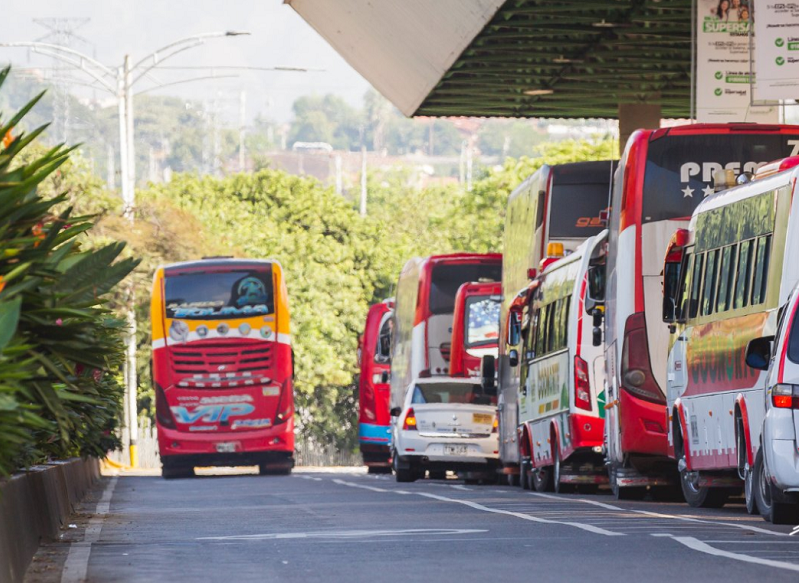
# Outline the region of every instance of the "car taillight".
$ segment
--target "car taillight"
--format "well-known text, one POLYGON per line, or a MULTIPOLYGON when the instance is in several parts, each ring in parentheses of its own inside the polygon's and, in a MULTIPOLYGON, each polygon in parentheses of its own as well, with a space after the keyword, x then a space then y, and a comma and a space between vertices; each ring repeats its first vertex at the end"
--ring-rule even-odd
POLYGON ((643 312, 637 312, 628 318, 625 326, 621 367, 621 384, 624 389, 635 396, 648 401, 658 403, 665 403, 665 398, 652 373, 649 354, 645 317, 643 312))
POLYGON ((286 422, 293 414, 293 398, 290 381, 286 380, 281 388, 281 392, 276 415, 275 424, 280 424, 286 422))
POLYGON ((158 423, 164 427, 172 429, 176 428, 176 424, 173 416, 170 410, 163 388, 156 383, 155 385, 156 405, 156 418, 158 423))
POLYGON ((496 414, 494 417, 492 428, 492 433, 498 433, 498 417, 496 414))
POLYGON ((410 408, 406 414, 403 424, 403 430, 417 430, 417 422, 413 408, 410 408))
POLYGON ((590 391, 590 385, 588 365, 581 357, 575 355, 574 366, 574 394, 575 406, 581 409, 588 410, 592 410, 590 391))
POLYGON ((772 389, 772 403, 775 408, 794 409, 799 409, 799 386, 787 384, 777 384, 772 389))

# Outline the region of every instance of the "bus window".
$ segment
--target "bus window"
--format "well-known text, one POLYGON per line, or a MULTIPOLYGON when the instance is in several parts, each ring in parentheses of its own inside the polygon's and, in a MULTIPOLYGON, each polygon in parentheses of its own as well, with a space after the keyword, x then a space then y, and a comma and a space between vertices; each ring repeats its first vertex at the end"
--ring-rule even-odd
POLYGON ((473 296, 466 299, 466 346, 470 348, 490 344, 495 344, 499 336, 500 302, 490 297, 480 296, 473 296))
POLYGON ((689 318, 693 318, 697 317, 700 297, 700 291, 702 280, 702 272, 705 258, 705 254, 703 253, 695 256, 694 267, 692 277, 691 289, 689 301, 689 312, 687 316, 689 318))
POLYGON ((735 270, 731 268, 735 258, 733 251, 736 246, 725 246, 721 252, 721 263, 719 271, 719 275, 717 299, 716 312, 723 312, 727 310, 729 306, 728 302, 730 293, 730 284, 735 270))
POLYGON ((765 299, 770 251, 771 235, 758 237, 757 244, 757 248, 755 265, 754 270, 754 279, 752 287, 752 299, 751 304, 756 305, 762 303, 765 299))
POLYGON ((456 294, 461 285, 467 282, 473 282, 490 281, 497 282, 501 281, 502 265, 497 262, 490 263, 443 264, 433 267, 429 297, 429 307, 432 315, 452 314, 454 306, 456 294))
POLYGON ((547 338, 546 352, 549 353, 555 350, 558 327, 558 314, 556 310, 557 306, 556 301, 547 306, 548 315, 547 316, 547 325, 548 329, 547 338))
POLYGON ((377 346, 375 352, 375 362, 380 363, 390 363, 391 345, 391 338, 393 326, 393 317, 389 316, 383 323, 380 329, 377 346))
POLYGON ((738 309, 748 305, 749 284, 751 273, 751 262, 750 257, 754 240, 748 240, 740 243, 740 250, 737 265, 734 304, 734 309, 738 309))
POLYGON ((713 305, 714 295, 716 288, 716 275, 717 259, 720 251, 717 249, 707 253, 706 267, 703 290, 702 308, 701 313, 703 316, 711 314, 713 305))
POLYGON ((547 314, 548 311, 546 307, 538 310, 536 330, 536 358, 544 355, 546 351, 547 314))
POLYGON ((684 320, 688 315, 689 302, 690 292, 692 289, 694 256, 692 252, 686 251, 686 255, 683 269, 684 277, 680 291, 680 295, 678 298, 678 311, 677 315, 679 319, 684 320))

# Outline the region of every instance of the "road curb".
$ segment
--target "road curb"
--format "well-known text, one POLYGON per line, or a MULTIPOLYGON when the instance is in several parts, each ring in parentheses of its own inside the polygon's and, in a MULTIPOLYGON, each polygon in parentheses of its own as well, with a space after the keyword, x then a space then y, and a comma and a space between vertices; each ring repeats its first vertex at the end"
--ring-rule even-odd
POLYGON ((0 481, 0 583, 17 583, 22 581, 28 566, 42 541, 57 540, 73 509, 99 477, 99 464, 96 458, 77 458, 32 467, 0 481))

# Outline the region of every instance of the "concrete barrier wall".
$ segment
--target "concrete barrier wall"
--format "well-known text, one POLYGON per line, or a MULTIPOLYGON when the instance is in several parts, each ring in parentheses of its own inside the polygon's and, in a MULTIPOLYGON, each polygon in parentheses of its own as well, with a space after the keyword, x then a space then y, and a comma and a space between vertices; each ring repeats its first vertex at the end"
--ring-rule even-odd
POLYGON ((99 477, 99 463, 95 458, 75 459, 33 467, 0 481, 0 583, 17 583, 22 581, 27 567, 42 541, 57 540, 73 509, 99 477))

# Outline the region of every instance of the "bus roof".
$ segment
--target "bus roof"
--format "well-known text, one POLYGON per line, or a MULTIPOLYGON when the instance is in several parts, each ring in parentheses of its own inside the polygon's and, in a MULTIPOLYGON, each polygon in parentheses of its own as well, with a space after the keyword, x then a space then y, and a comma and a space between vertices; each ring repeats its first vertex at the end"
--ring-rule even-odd
POLYGON ((738 133, 745 133, 749 132, 754 133, 777 133, 781 132, 792 133, 799 131, 799 126, 783 124, 732 123, 727 124, 697 123, 676 126, 651 130, 639 130, 650 134, 650 140, 654 140, 671 135, 723 134, 738 133))
POLYGON ((181 262, 161 266, 166 273, 171 273, 188 270, 196 270, 222 267, 227 268, 254 266, 264 266, 274 264, 280 265, 278 261, 270 259, 257 259, 217 258, 216 257, 206 259, 181 262))

